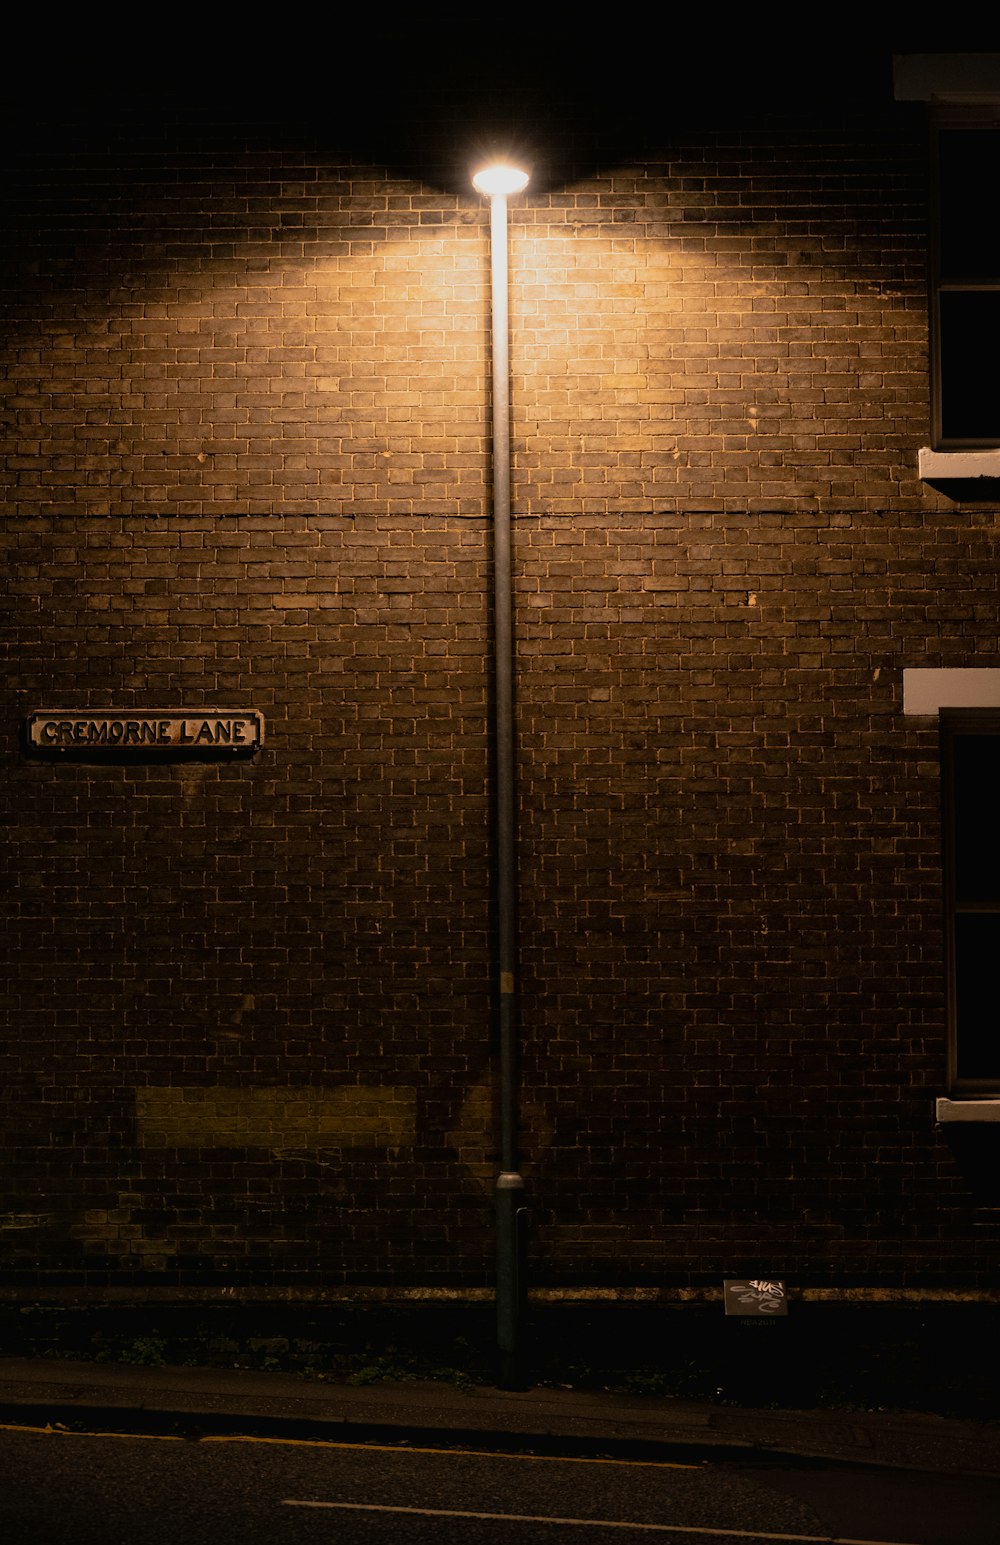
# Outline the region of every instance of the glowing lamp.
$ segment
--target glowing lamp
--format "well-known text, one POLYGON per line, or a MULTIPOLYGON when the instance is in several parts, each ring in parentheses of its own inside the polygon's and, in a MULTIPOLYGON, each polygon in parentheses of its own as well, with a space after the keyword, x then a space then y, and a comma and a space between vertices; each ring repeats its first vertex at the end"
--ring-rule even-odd
POLYGON ((529 174, 521 169, 505 164, 484 167, 472 177, 473 185, 480 193, 490 196, 507 196, 521 192, 528 184, 529 174))

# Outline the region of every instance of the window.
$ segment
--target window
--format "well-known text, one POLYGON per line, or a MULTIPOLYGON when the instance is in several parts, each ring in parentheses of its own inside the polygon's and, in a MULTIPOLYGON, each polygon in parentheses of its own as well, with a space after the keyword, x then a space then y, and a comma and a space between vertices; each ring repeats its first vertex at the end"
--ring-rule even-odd
POLYGON ((931 325, 933 376, 934 446, 941 450, 1000 446, 1000 248, 996 238, 997 219, 994 202, 1000 163, 1000 116, 993 108, 940 118, 933 125, 934 219, 932 265, 931 325))
POLYGON ((949 1085, 952 1093, 1000 1092, 1000 715, 993 710, 943 710, 940 714, 945 875, 945 920, 949 1046, 949 1085))

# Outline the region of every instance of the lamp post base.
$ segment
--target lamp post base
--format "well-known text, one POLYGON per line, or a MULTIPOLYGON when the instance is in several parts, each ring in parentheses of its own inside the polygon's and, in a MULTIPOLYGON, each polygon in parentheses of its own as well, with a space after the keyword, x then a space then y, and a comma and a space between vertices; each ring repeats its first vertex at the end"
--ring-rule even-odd
POLYGON ((498 1361, 498 1384, 500 1388, 513 1390, 527 1387, 525 1368, 524 1327, 526 1295, 525 1252, 528 1212, 524 1205, 524 1181, 519 1173, 507 1171, 499 1175, 496 1188, 496 1293, 498 1361))

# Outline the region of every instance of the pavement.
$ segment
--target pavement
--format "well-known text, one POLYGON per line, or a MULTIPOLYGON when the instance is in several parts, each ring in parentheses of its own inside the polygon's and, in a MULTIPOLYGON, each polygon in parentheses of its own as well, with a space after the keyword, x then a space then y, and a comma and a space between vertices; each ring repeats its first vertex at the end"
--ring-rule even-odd
POLYGON ((917 1412, 754 1409, 687 1400, 543 1387, 514 1392, 479 1386, 461 1388, 430 1381, 387 1382, 359 1387, 277 1372, 203 1367, 136 1367, 119 1364, 0 1356, 0 1424, 141 1431, 178 1431, 190 1436, 219 1432, 421 1446, 450 1446, 693 1461, 700 1459, 827 1461, 954 1474, 1000 1475, 1000 1425, 917 1412))

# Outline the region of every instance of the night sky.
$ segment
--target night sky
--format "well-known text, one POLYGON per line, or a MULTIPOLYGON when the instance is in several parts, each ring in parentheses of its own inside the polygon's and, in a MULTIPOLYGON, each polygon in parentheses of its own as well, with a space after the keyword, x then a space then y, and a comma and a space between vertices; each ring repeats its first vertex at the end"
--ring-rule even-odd
POLYGON ((805 39, 802 8, 787 25, 773 8, 740 25, 715 14, 698 23, 678 24, 674 10, 653 21, 613 17, 602 30, 562 8, 557 15, 544 8, 504 15, 489 39, 483 24, 450 13, 450 20, 399 20, 395 12, 353 24, 296 10, 259 21, 243 11, 226 20, 170 14, 161 23, 95 25, 92 17, 54 26, 10 60, 1 109, 8 144, 101 133, 109 123, 140 138, 163 131, 229 121, 320 136, 329 149, 447 186, 467 186, 468 162, 490 148, 522 155, 533 163, 535 189, 664 143, 679 126, 733 131, 763 119, 811 122, 892 108, 892 52, 974 51, 992 42, 973 29, 954 28, 949 39, 898 26, 884 37, 862 22, 864 8, 838 7, 833 24, 805 39))

